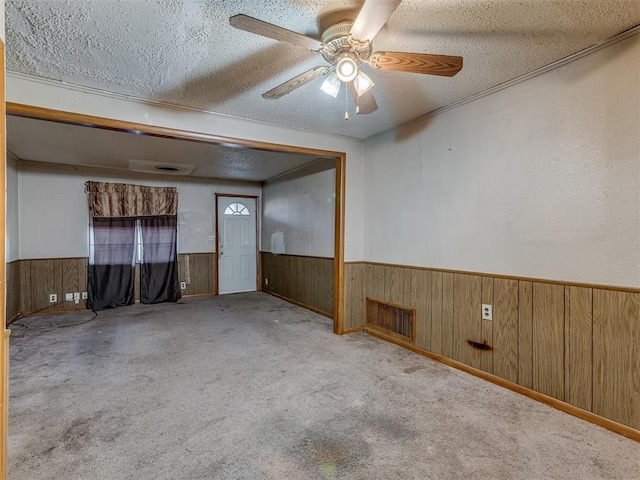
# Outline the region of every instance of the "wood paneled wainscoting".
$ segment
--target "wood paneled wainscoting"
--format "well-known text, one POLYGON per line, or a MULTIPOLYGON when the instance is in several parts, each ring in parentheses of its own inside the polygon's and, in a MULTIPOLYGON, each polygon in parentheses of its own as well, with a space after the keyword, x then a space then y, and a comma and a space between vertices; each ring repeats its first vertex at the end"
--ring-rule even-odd
POLYGON ((631 437, 640 441, 640 289, 599 286, 372 263, 345 263, 345 331, 366 330, 365 304, 367 297, 416 310, 415 342, 388 339, 413 350, 474 374, 631 437), (492 304, 493 320, 482 320, 481 304, 492 304))
POLYGON ((262 290, 332 318, 334 309, 334 259, 327 257, 318 257, 268 253, 270 252, 261 252, 261 280, 262 290))
POLYGON ((191 253, 189 254, 178 254, 179 276, 181 282, 186 282, 186 290, 182 290, 182 296, 193 295, 212 295, 216 292, 215 285, 215 253, 191 253))
MULTIPOLYGON (((88 258, 84 257, 20 260, 7 265, 7 300, 6 313, 10 322, 19 316, 46 309, 52 310, 74 308, 85 308, 85 302, 81 300, 78 305, 73 301, 65 301, 65 293, 87 291, 87 280, 88 258), (58 302, 54 304, 48 303, 51 292, 57 294, 58 302)), ((214 253, 190 253, 178 255, 179 275, 181 282, 185 282, 187 288, 182 291, 182 296, 214 294, 215 288, 214 253)), ((136 282, 136 300, 139 300, 139 282, 136 282)))
POLYGON ((20 269, 21 265, 19 261, 14 261, 6 264, 6 318, 8 323, 10 323, 17 318, 20 312, 20 284, 20 269))

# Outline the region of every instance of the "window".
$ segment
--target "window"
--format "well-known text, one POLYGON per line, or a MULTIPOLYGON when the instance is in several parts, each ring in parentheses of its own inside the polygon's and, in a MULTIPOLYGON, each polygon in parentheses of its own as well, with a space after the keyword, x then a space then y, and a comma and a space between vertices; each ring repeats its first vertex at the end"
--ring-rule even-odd
POLYGON ((225 210, 224 214, 227 215, 237 215, 248 216, 251 214, 250 213, 248 209, 244 204, 240 203, 231 203, 225 210))
MULTIPOLYGON (((143 254, 142 231, 139 219, 135 219, 135 230, 134 237, 135 247, 135 251, 134 255, 135 263, 143 263, 143 254)), ((94 230, 94 226, 93 222, 89 222, 89 256, 91 264, 95 261, 96 252, 95 235, 94 230)))

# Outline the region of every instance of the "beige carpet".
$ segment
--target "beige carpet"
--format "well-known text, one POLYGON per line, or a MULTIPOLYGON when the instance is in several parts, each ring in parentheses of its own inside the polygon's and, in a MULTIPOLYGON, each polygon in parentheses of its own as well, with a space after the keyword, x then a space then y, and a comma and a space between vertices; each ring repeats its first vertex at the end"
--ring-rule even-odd
POLYGON ((255 293, 187 300, 182 304, 123 307, 101 313, 89 323, 62 328, 92 318, 86 311, 28 317, 12 327, 10 403, 10 480, 231 479, 305 480, 310 479, 640 479, 640 444, 514 393, 361 333, 338 338, 331 333, 331 321, 264 294, 255 293))

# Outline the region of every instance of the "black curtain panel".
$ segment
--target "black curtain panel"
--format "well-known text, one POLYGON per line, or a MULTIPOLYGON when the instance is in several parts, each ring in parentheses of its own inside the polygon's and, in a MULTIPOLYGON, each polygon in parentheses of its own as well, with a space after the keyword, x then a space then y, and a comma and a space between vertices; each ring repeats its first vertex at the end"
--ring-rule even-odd
POLYGON ((121 305, 132 305, 135 301, 134 287, 135 271, 135 218, 92 218, 93 236, 93 246, 88 273, 88 298, 87 307, 96 311, 121 305))
POLYGON ((175 302, 181 298, 178 272, 177 255, 177 216, 162 216, 160 217, 146 217, 140 218, 140 222, 142 241, 142 262, 140 266, 140 302, 147 304, 166 302, 175 302))

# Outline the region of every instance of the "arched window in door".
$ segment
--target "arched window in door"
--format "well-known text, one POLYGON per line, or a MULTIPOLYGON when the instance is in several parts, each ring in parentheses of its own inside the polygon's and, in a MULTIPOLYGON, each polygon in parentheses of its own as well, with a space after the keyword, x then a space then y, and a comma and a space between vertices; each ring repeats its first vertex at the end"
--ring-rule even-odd
POLYGON ((231 203, 225 210, 224 215, 232 215, 239 216, 237 215, 245 216, 249 216, 250 214, 249 210, 244 204, 240 203, 231 203))

